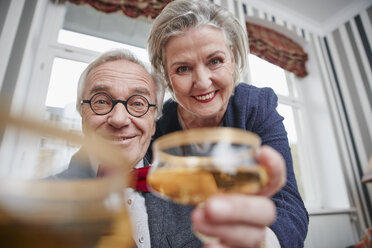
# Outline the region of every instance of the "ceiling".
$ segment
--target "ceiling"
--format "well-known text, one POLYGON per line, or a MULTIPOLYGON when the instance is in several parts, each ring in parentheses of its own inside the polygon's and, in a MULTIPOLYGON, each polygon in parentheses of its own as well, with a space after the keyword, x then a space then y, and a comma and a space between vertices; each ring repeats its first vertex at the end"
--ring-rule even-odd
MULTIPOLYGON (((372 5, 372 0, 244 0, 251 6, 261 10, 283 20, 320 35, 325 35, 363 10, 372 5)), ((148 21, 140 21, 127 17, 119 12, 108 15, 98 11, 89 6, 83 5, 78 5, 67 3, 67 8, 64 25, 65 29, 112 40, 139 47, 146 48, 146 39, 152 24, 148 21)), ((222 3, 228 1, 234 0, 221 0, 222 3)))
POLYGON ((339 25, 345 22, 367 7, 372 5, 372 0, 247 0, 251 5, 264 11, 272 14, 283 19, 285 19, 319 34, 325 34, 331 31, 339 25))

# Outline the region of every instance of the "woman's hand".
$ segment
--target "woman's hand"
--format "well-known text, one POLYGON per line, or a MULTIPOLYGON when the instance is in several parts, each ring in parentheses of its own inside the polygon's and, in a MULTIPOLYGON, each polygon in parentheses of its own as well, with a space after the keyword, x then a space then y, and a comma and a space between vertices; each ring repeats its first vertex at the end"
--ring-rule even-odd
POLYGON ((257 156, 257 161, 267 169, 269 180, 268 184, 256 195, 231 194, 217 195, 210 198, 203 207, 199 207, 194 210, 192 214, 192 219, 193 227, 196 231, 211 237, 216 237, 220 240, 220 244, 207 244, 206 247, 260 247, 265 240, 266 227, 271 225, 275 221, 276 215, 276 208, 274 202, 268 198, 274 194, 282 188, 286 181, 286 173, 284 160, 280 154, 269 146, 263 146, 257 156))
POLYGON ((259 164, 265 167, 267 171, 269 179, 267 185, 258 192, 257 195, 267 196, 270 197, 280 190, 285 185, 286 181, 286 168, 285 161, 280 153, 276 151, 276 150, 269 146, 262 146, 256 156, 256 160, 257 160, 259 164))

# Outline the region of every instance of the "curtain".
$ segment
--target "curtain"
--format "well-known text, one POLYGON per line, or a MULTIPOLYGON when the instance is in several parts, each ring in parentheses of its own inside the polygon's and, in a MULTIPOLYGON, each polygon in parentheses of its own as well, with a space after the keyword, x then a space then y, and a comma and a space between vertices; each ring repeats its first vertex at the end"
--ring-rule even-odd
POLYGON ((307 54, 303 51, 302 47, 287 37, 275 31, 268 28, 264 27, 251 23, 246 22, 249 44, 250 52, 255 55, 286 70, 292 72, 299 77, 305 77, 307 74, 305 64, 308 58, 307 54))
POLYGON ((86 4, 90 5, 99 11, 107 13, 112 13, 120 10, 129 17, 134 18, 141 16, 154 19, 162 10, 167 4, 174 0, 67 0, 70 2, 79 5, 86 4))

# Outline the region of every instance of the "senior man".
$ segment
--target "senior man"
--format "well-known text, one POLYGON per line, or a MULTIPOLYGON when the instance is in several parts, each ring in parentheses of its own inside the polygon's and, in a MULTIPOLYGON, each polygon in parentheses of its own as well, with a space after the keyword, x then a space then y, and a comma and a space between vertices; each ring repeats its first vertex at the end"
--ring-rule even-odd
MULTIPOLYGON (((90 64, 83 72, 79 80, 77 94, 77 100, 76 107, 82 118, 82 128, 83 134, 93 138, 96 136, 119 148, 122 153, 128 160, 131 167, 137 167, 148 166, 148 162, 142 160, 150 143, 151 137, 154 134, 156 117, 161 111, 164 89, 160 81, 155 79, 146 69, 144 65, 132 54, 126 50, 113 50, 103 54, 90 64)), ((56 175, 57 178, 91 178, 97 176, 98 166, 98 162, 94 155, 88 153, 89 156, 84 156, 88 151, 82 147, 79 152, 72 157, 71 162, 68 169, 56 175), (86 161, 79 161, 79 158, 89 157, 90 166, 86 166, 86 161)))

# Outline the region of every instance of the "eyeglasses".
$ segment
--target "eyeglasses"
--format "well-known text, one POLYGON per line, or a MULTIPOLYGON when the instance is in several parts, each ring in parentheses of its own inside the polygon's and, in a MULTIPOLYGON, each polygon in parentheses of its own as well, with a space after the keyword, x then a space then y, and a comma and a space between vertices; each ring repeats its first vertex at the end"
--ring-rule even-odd
POLYGON ((98 115, 105 115, 111 112, 117 103, 122 103, 126 109, 129 114, 135 117, 140 117, 146 114, 150 107, 156 107, 156 104, 150 104, 148 100, 144 96, 140 95, 133 95, 129 97, 126 101, 118 99, 118 100, 113 99, 108 93, 100 92, 93 95, 90 100, 81 100, 81 104, 85 103, 89 103, 90 106, 93 112, 98 115))

